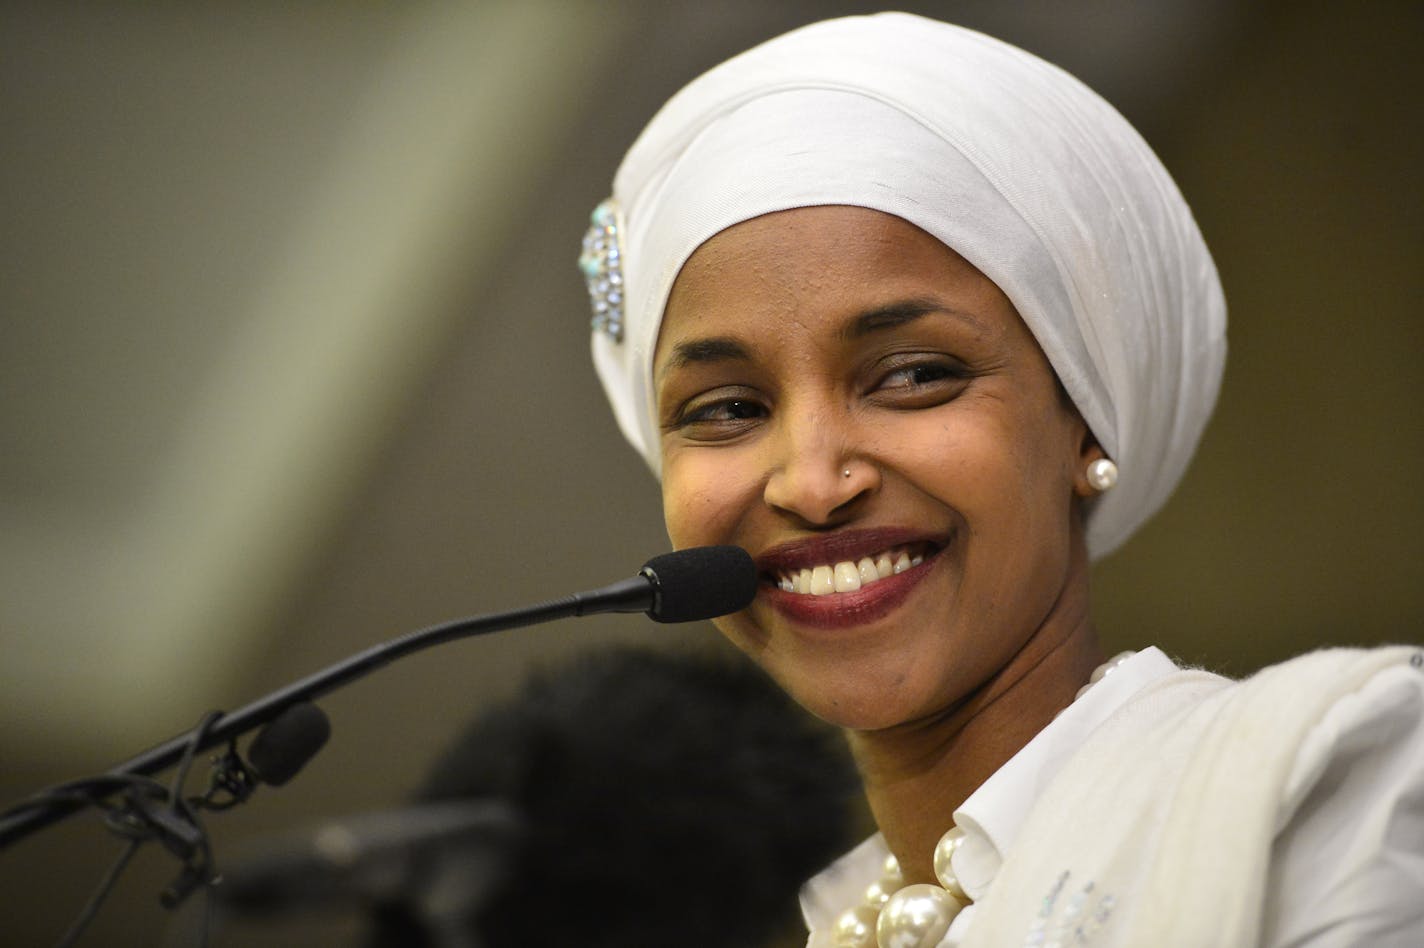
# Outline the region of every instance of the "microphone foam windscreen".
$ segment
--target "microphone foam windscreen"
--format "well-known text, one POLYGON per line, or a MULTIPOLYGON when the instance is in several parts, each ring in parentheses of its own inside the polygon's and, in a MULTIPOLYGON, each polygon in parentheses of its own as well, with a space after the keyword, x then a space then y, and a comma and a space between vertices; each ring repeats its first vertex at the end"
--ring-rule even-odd
MULTIPOLYGON (((533 678, 515 700, 484 712, 442 756, 419 795, 423 801, 502 801, 511 805, 525 828, 508 862, 504 881, 472 922, 471 939, 486 948, 628 948, 634 946, 737 948, 770 944, 780 933, 800 929, 796 897, 800 883, 859 839, 859 785, 842 737, 795 706, 764 674, 736 655, 728 661, 624 647, 587 654, 533 678)), ((421 932, 408 908, 390 906, 369 948, 427 948, 438 942, 421 932)), ((433 891, 440 881, 431 877, 419 891, 433 891)))
POLYGON ((757 570, 751 556, 744 550, 735 546, 707 546, 677 551, 654 557, 647 562, 642 572, 653 579, 657 588, 656 602, 649 614, 655 621, 671 623, 710 619, 738 611, 748 606, 755 596, 758 582, 757 570))
POLYGON ((248 749, 248 760, 262 782, 274 786, 285 785, 323 747, 330 735, 330 722, 324 712, 312 703, 304 702, 292 706, 273 719, 253 740, 248 749))

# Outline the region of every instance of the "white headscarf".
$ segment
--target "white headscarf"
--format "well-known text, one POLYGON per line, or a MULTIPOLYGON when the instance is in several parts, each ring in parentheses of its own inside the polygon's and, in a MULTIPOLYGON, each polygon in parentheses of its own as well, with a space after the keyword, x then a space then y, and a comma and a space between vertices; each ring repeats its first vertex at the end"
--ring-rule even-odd
POLYGON ((891 13, 821 22, 773 39, 707 72, 671 98, 635 142, 615 176, 613 198, 619 210, 624 320, 621 342, 595 331, 593 359, 622 431, 657 474, 661 463, 651 364, 666 299, 681 267, 700 244, 732 225, 773 211, 829 204, 867 207, 899 216, 938 238, 977 267, 1007 295, 1036 338, 1097 441, 1120 468, 1119 482, 1089 510, 1087 546, 1095 559, 1118 546, 1160 507, 1180 480, 1213 407, 1225 357, 1225 305, 1216 270, 1188 207, 1151 149, 1112 107, 1067 73, 1021 50, 968 30, 906 14, 891 13))

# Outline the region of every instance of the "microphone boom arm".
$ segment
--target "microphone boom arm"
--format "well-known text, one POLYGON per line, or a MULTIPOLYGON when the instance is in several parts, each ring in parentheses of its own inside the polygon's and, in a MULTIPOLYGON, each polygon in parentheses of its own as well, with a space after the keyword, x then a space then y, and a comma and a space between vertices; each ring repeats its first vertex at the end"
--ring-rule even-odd
MULTIPOLYGON (((598 589, 510 611, 460 619, 417 630, 379 644, 273 692, 215 721, 195 748, 194 753, 222 744, 272 720, 292 705, 314 699, 409 654, 450 641, 564 618, 606 612, 639 612, 653 609, 657 592, 656 581, 645 568, 639 575, 598 589)), ((85 803, 68 800, 51 800, 48 805, 5 815, 0 821, 0 850, 84 808, 85 803)), ((107 774, 150 776, 178 762, 193 740, 189 730, 111 768, 107 774)))

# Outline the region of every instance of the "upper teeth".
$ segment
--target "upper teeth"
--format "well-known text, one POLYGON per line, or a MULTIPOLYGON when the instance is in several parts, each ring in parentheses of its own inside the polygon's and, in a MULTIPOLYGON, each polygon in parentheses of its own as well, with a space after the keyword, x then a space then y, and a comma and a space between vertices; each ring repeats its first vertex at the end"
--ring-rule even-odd
POLYGON ((905 548, 895 548, 881 553, 875 556, 778 573, 778 585, 781 590, 802 594, 821 595, 858 590, 863 586, 902 572, 920 564, 924 558, 922 553, 905 548))

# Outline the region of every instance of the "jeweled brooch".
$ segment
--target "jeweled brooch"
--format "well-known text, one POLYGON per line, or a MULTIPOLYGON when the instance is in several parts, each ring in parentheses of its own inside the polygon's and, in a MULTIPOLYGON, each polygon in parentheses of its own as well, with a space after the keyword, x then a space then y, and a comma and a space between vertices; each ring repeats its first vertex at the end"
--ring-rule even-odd
POLYGON ((621 216, 616 200, 609 198, 598 205, 592 213, 590 226, 584 236, 579 264, 585 278, 592 307, 592 328, 594 332, 604 332, 616 342, 622 342, 624 323, 624 282, 621 264, 621 216))

